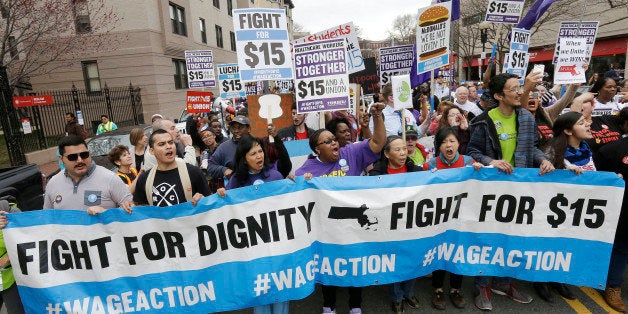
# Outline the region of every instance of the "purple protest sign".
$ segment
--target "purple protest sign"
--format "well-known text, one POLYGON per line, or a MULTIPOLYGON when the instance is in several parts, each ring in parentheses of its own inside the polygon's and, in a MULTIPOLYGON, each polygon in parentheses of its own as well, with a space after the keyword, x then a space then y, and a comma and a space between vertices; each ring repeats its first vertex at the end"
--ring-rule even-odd
POLYGON ((413 63, 414 49, 415 45, 405 45, 401 46, 389 47, 380 48, 380 81, 382 86, 391 81, 391 77, 399 75, 409 74, 413 63))
POLYGON ((214 71, 213 58, 212 50, 192 50, 190 51, 185 51, 186 67, 187 71, 189 88, 194 88, 215 87, 216 83, 214 71))
POLYGON ((301 113, 349 109, 349 84, 346 60, 345 39, 332 40, 294 44, 294 55, 296 87, 297 113, 301 113))
POLYGON ((489 22, 511 24, 515 24, 519 23, 524 4, 524 0, 489 0, 486 14, 485 21, 489 22))

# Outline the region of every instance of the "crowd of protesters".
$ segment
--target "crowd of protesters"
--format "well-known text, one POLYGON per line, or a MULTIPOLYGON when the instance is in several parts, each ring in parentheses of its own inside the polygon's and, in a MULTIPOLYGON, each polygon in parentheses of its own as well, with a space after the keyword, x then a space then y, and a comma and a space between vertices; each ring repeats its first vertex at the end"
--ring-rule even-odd
MULTIPOLYGON (((591 77, 591 91, 578 94, 578 84, 564 87, 562 93, 541 83, 542 74, 531 72, 520 85, 519 77, 508 74, 496 75, 486 82, 459 85, 455 90, 444 83, 442 75, 437 78, 433 98, 427 83, 415 88, 413 109, 400 111, 393 108, 393 92, 390 84, 383 86, 370 105, 362 104, 356 117, 345 111, 327 112, 324 116, 325 125, 318 128, 306 124, 306 114, 297 114, 296 103, 292 107, 292 125, 279 130, 270 124, 265 138, 252 137, 246 106, 221 120, 214 112, 188 116, 186 134, 180 134, 173 122, 158 114, 152 116, 152 134, 146 134, 139 128, 130 131, 131 148, 119 144, 109 152, 109 159, 117 168, 116 173, 108 173, 91 160, 82 129, 71 113, 67 114, 66 136, 59 144, 59 157, 66 170, 54 177, 46 187, 45 208, 85 209, 89 214, 97 214, 112 207, 121 207, 131 213, 131 199, 135 205, 169 206, 189 201, 194 205, 203 197, 214 193, 225 196, 231 189, 299 176, 312 177, 369 175, 374 176, 463 167, 494 167, 508 174, 519 168, 538 168, 540 175, 559 169, 569 169, 577 173, 599 170, 616 172, 628 178, 626 157, 628 126, 628 83, 601 74, 591 77), (283 142, 308 139, 311 154, 302 165, 294 168, 283 142), (86 204, 82 195, 64 198, 60 203, 56 198, 77 186, 101 193, 102 203, 86 204), (419 143, 428 136, 433 136, 433 150, 419 143), (102 179, 110 183, 102 192, 102 179), (435 112, 429 112, 430 102, 435 112)), ((612 308, 625 313, 626 307, 621 296, 622 275, 628 261, 628 214, 625 195, 613 248, 604 298, 612 308)), ((504 295, 519 303, 530 303, 533 297, 519 290, 510 278, 479 277, 475 277, 474 305, 483 310, 493 310, 492 293, 504 295)), ((440 270, 432 274, 433 297, 430 305, 439 310, 446 309, 446 294, 455 308, 464 308, 468 302, 462 290, 463 276, 440 270), (449 290, 445 290, 445 276, 449 274, 449 290)), ((413 279, 390 285, 391 311, 402 314, 405 305, 416 309, 420 305, 413 291, 414 283, 413 279)), ((541 299, 553 302, 553 291, 568 299, 576 298, 566 284, 537 282, 532 285, 541 299)), ((322 313, 335 313, 337 286, 323 286, 322 313)), ((362 287, 349 287, 349 305, 353 314, 362 312, 362 287)), ((254 308, 256 313, 288 313, 289 302, 283 302, 254 308)), ((117 127, 103 115, 99 133, 112 130, 117 127)), ((7 223, 5 217, 0 217, 0 225, 7 223)))

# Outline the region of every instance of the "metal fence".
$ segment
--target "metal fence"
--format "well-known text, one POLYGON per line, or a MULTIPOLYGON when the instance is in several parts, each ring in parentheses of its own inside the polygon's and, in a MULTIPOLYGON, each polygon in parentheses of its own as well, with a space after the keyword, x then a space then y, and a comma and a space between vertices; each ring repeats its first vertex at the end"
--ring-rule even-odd
POLYGON ((110 88, 106 85, 100 92, 90 92, 84 89, 78 89, 73 85, 71 89, 63 90, 37 91, 29 95, 40 95, 49 94, 53 96, 54 104, 50 106, 32 107, 18 109, 19 118, 29 117, 33 133, 24 135, 22 143, 24 153, 56 146, 60 138, 65 137, 65 113, 72 112, 79 117, 77 111, 81 113, 84 122, 83 126, 88 133, 88 137, 94 136, 100 120, 100 116, 104 114, 119 127, 136 125, 144 122, 140 87, 130 85, 126 87, 114 87, 110 88))

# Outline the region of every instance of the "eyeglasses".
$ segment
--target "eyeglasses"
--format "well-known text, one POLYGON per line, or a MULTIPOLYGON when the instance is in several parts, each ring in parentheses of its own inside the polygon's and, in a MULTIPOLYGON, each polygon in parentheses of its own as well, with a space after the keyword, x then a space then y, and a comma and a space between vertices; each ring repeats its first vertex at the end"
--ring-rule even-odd
POLYGON ((519 87, 514 87, 510 89, 506 90, 503 91, 509 91, 514 93, 518 93, 523 91, 523 86, 517 86, 519 87))
POLYGON ((329 145, 333 142, 337 142, 337 140, 334 136, 333 138, 329 138, 322 142, 318 143, 317 142, 317 146, 324 144, 329 145))
POLYGON ((70 154, 66 155, 66 158, 70 161, 77 161, 79 156, 80 156, 80 158, 84 160, 90 157, 90 153, 89 151, 85 151, 83 152, 70 154))

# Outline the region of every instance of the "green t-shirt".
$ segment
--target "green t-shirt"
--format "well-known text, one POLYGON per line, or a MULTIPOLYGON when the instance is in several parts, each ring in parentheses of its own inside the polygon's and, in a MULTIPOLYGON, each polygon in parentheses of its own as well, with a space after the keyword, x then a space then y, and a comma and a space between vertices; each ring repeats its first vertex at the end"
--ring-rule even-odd
POLYGON ((425 162, 425 160, 419 148, 415 146, 414 149, 414 155, 410 156, 408 156, 413 162, 414 164, 418 166, 422 166, 425 162))
POLYGON ((491 118, 495 126, 500 143, 502 154, 502 158, 514 166, 514 154, 516 147, 517 134, 516 123, 516 115, 514 112, 511 116, 506 116, 501 113, 497 107, 488 112, 489 117, 491 118))

